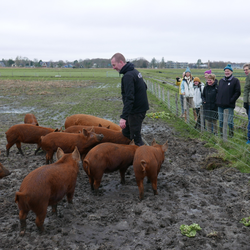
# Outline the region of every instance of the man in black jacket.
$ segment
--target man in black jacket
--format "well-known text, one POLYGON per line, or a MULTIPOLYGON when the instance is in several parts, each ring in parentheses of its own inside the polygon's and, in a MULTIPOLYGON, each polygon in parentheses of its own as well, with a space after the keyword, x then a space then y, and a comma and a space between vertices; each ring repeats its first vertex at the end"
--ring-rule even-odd
POLYGON ((235 104, 237 100, 241 94, 241 88, 239 79, 233 76, 233 70, 230 64, 229 64, 224 68, 225 76, 221 79, 220 79, 218 87, 218 91, 216 101, 216 103, 218 107, 219 120, 220 132, 222 136, 223 126, 223 118, 224 110, 228 108, 228 112, 229 116, 228 119, 229 133, 229 137, 233 137, 234 135, 234 125, 233 120, 235 104))
POLYGON ((121 91, 123 103, 124 105, 120 121, 120 126, 122 129, 122 134, 130 139, 134 139, 136 145, 140 146, 144 144, 141 137, 141 131, 142 123, 145 117, 146 112, 149 108, 147 96, 147 86, 142 77, 141 73, 137 71, 132 63, 126 61, 124 55, 117 53, 112 56, 111 61, 112 67, 116 70, 121 74, 123 74, 121 81, 121 91))

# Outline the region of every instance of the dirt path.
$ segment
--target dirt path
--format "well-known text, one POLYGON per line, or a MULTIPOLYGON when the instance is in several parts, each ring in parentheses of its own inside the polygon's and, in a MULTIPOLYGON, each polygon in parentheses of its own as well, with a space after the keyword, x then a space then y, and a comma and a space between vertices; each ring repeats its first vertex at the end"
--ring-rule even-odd
MULTIPOLYGON (((143 136, 150 144, 154 137, 161 145, 168 140, 169 148, 165 155, 165 160, 158 177, 158 195, 154 197, 151 185, 145 182, 145 198, 141 203, 138 198, 139 192, 136 184, 132 167, 130 167, 126 175, 126 184, 121 186, 118 172, 103 175, 99 196, 95 196, 92 192, 87 177, 80 163, 80 169, 73 201, 73 205, 67 203, 65 198, 58 204, 58 217, 53 215, 49 206, 45 223, 45 233, 40 236, 35 224, 35 216, 33 212, 29 213, 27 221, 27 230, 24 237, 19 237, 19 225, 18 208, 14 201, 14 195, 18 190, 23 179, 29 172, 45 164, 45 154, 41 151, 37 156, 33 156, 36 145, 23 145, 24 157, 18 154, 15 146, 11 147, 9 159, 5 155, 5 149, 6 141, 2 133, 0 142, 1 148, 0 162, 13 173, 9 176, 0 180, 0 249, 82 249, 101 250, 120 249, 124 250, 137 249, 158 249, 203 249, 230 249, 240 250, 249 249, 250 230, 239 222, 241 218, 250 216, 249 174, 243 174, 234 169, 228 169, 222 159, 212 158, 214 150, 204 147, 204 142, 189 139, 185 140, 178 138, 175 131, 163 122, 146 118, 143 128, 143 136), (185 224, 189 225, 196 222, 202 228, 193 239, 183 236, 180 231, 180 225, 185 224)), ((12 116, 11 122, 15 123, 12 116)), ((4 120, 6 127, 7 119, 4 120)))

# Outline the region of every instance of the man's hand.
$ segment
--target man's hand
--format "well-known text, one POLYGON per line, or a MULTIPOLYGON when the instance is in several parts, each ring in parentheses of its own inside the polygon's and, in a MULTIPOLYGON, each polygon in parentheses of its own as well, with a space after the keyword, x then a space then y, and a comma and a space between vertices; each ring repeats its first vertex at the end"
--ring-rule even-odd
POLYGON ((126 125, 126 120, 122 119, 120 119, 120 127, 123 129, 125 129, 126 125))

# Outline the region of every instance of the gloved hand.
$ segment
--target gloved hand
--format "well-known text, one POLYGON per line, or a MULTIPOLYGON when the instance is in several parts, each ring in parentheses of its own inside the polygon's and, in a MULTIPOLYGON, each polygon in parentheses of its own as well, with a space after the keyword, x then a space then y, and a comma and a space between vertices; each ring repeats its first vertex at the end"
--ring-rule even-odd
POLYGON ((177 82, 180 82, 180 78, 178 76, 176 79, 177 82))

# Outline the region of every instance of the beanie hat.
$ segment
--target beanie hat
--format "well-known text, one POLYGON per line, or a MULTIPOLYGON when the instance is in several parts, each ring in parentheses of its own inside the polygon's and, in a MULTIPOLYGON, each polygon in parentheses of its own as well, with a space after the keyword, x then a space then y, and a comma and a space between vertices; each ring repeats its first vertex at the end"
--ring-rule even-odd
POLYGON ((207 74, 211 74, 212 73, 211 69, 204 72, 205 75, 207 72, 207 74))
POLYGON ((191 72, 190 70, 189 67, 187 67, 185 73, 189 72, 190 74, 191 72))
POLYGON ((193 82, 197 82, 195 81, 200 82, 201 82, 199 78, 200 77, 195 77, 193 80, 193 82))
POLYGON ((231 66, 231 64, 228 64, 224 69, 225 72, 225 69, 228 69, 233 72, 233 70, 231 66))

